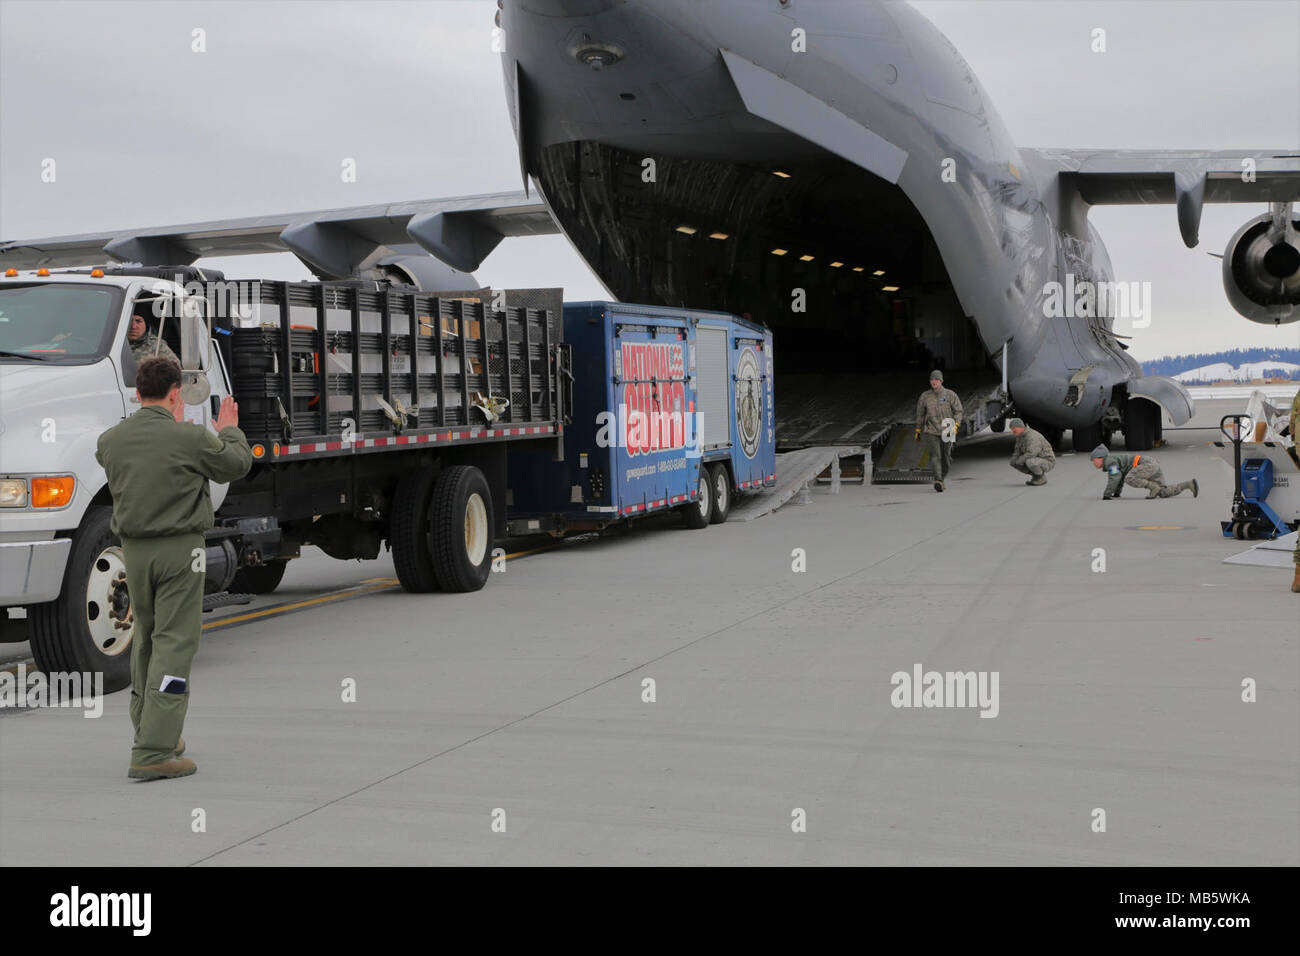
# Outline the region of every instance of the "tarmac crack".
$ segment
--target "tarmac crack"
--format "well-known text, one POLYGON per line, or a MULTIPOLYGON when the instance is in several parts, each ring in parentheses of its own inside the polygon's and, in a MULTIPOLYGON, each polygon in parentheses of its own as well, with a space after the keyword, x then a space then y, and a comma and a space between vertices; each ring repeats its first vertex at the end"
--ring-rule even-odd
POLYGON ((938 529, 928 536, 816 586, 807 589, 644 661, 524 715, 519 716, 372 781, 191 862, 188 866, 197 866, 376 787, 388 781, 564 705, 580 697, 679 653, 833 586, 961 528, 1014 501, 1026 493, 1023 489, 1003 500, 968 516, 958 523, 938 529))

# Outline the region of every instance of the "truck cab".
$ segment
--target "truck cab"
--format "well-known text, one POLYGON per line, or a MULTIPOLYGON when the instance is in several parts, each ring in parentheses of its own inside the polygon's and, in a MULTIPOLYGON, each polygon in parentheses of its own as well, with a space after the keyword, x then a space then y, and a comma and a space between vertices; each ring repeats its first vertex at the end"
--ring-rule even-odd
MULTIPOLYGON (((181 360, 187 420, 206 428, 229 386, 211 337, 204 299, 173 279, 125 274, 99 269, 77 272, 9 271, 0 276, 0 626, 22 628, 11 617, 11 608, 27 608, 27 633, 40 664, 47 669, 104 671, 106 686, 121 686, 128 678, 132 623, 120 548, 107 529, 112 507, 106 477, 95 458, 98 436, 140 407, 134 386, 136 363, 129 338, 132 314, 143 314, 150 331, 166 342, 181 360)), ((214 508, 221 504, 226 486, 212 486, 214 508)))

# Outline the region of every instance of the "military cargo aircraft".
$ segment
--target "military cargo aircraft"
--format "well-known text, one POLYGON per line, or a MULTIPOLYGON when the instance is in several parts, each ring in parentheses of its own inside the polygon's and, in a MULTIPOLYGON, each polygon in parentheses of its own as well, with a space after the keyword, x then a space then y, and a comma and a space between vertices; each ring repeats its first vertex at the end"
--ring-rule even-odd
POLYGON ((112 260, 155 265, 192 263, 201 257, 290 250, 320 277, 373 277, 445 290, 474 288, 472 273, 504 237, 562 232, 614 295, 626 301, 726 310, 762 321, 775 330, 778 419, 822 423, 786 437, 785 446, 867 436, 873 426, 900 416, 924 385, 925 369, 939 366, 978 397, 965 425, 998 427, 1013 410, 1058 443, 1069 428, 1076 448, 1086 449, 1122 430, 1128 449, 1151 448, 1165 418, 1180 426, 1193 415, 1193 401, 1180 383, 1142 373, 1114 324, 1143 305, 1128 284, 1116 282, 1105 247, 1087 215, 1094 204, 1172 204, 1183 243, 1196 246, 1203 203, 1233 202, 1265 207, 1242 224, 1223 254, 1222 277, 1231 306, 1251 321, 1278 324, 1300 319, 1300 243, 1292 203, 1300 197, 1300 156, 1294 148, 1229 151, 1116 151, 1018 147, 968 64, 940 31, 902 0, 499 0, 495 18, 524 188, 520 191, 0 243, 0 267, 85 266, 112 260))

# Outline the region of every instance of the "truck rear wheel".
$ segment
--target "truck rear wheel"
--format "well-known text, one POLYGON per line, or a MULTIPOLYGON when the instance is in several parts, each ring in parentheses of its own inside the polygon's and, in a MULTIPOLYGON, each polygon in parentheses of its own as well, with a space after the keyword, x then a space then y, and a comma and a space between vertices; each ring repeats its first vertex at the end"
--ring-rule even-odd
POLYGON ((404 474, 399 481, 395 492, 390 520, 389 535, 396 572, 403 589, 412 593, 426 593, 439 590, 429 543, 431 496, 438 474, 433 468, 425 467, 404 474))
POLYGON ((60 592, 57 600, 29 607, 29 636, 37 668, 45 672, 103 672, 105 693, 121 690, 131 683, 131 652, 134 624, 120 539, 110 530, 111 506, 96 506, 89 509, 73 541, 60 592))
POLYGON ((493 510, 489 485, 481 470, 475 467, 459 465, 445 469, 439 476, 432 494, 429 546, 438 583, 447 592, 467 592, 482 589, 491 570, 493 535, 493 510))
POLYGON ((712 497, 710 523, 715 524, 720 524, 726 521, 731 508, 732 496, 732 490, 729 471, 723 463, 716 463, 708 466, 712 497))
POLYGON ((701 467, 699 475, 697 491, 697 500, 681 507, 683 522, 687 528, 696 529, 702 529, 709 525, 713 509, 713 495, 709 470, 705 467, 701 467))
POLYGON ((288 559, 270 561, 258 566, 245 566, 236 573, 228 590, 232 593, 255 594, 266 594, 274 592, 281 582, 287 567, 288 559))

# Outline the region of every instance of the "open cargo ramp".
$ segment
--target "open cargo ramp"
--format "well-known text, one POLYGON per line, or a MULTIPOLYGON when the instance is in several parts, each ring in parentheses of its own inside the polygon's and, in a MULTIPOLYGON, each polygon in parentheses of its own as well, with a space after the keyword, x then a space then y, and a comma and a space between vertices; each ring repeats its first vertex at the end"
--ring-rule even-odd
MULTIPOLYGON (((872 483, 916 483, 933 481, 923 443, 913 441, 916 402, 928 385, 928 370, 866 374, 790 375, 780 377, 776 384, 777 445, 779 453, 814 447, 830 447, 852 444, 872 447, 872 483)), ((993 370, 958 370, 945 373, 945 386, 959 394, 965 415, 959 436, 971 435, 989 424, 991 416, 1002 413, 999 375, 993 370)))
POLYGON ((823 444, 776 455, 776 481, 774 485, 735 500, 728 520, 747 521, 770 514, 789 501, 835 463, 843 459, 864 454, 864 447, 854 445, 828 446, 823 444))

